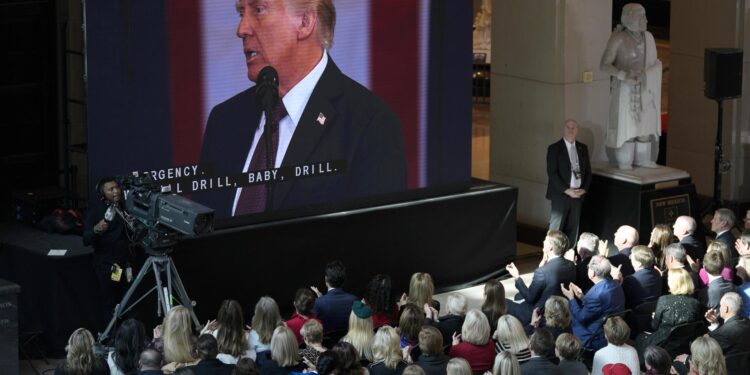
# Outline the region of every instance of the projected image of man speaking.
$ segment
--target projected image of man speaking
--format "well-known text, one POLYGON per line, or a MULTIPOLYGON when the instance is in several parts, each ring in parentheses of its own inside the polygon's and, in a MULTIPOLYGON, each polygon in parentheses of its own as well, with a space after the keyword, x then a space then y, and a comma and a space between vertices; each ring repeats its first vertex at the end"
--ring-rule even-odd
POLYGON ((396 115, 373 93, 342 73, 327 53, 333 40, 336 12, 332 0, 238 0, 236 5, 240 18, 237 28, 247 66, 247 78, 257 83, 262 69, 271 65, 278 73, 278 91, 281 98, 271 112, 279 126, 268 130, 270 140, 266 138, 266 117, 256 104, 257 85, 215 106, 209 115, 201 151, 201 167, 215 175, 234 175, 290 167, 298 173, 289 174, 259 173, 258 177, 263 183, 241 187, 202 192, 194 198, 215 210, 217 217, 236 216, 321 203, 341 201, 407 189, 406 160, 401 125, 396 115))

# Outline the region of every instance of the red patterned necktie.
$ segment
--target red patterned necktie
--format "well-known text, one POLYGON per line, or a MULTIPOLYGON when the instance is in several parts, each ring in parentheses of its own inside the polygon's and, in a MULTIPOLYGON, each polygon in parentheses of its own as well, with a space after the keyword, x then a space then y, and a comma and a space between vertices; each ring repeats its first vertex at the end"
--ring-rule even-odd
MULTIPOLYGON (((277 105, 273 110, 273 114, 274 120, 271 126, 266 126, 257 144, 252 157, 248 171, 249 172, 264 170, 274 168, 276 155, 278 148, 279 134, 278 123, 288 114, 283 104, 282 100, 279 100, 277 105), (267 160, 267 143, 266 138, 269 127, 271 134, 271 160, 267 160)), ((261 183, 243 187, 235 212, 235 216, 266 211, 268 192, 267 184, 261 183)))

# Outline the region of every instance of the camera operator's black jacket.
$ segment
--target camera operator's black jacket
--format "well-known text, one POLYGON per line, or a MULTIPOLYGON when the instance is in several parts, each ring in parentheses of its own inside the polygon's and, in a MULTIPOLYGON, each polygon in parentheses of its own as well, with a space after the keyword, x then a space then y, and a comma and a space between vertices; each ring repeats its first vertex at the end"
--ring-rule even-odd
POLYGON ((103 233, 97 235, 94 231, 94 226, 102 220, 109 205, 105 202, 101 200, 96 200, 90 204, 84 225, 83 240, 84 245, 93 247, 95 260, 101 262, 111 264, 118 263, 122 268, 129 263, 129 251, 126 225, 123 219, 118 215, 109 223, 109 228, 103 233))

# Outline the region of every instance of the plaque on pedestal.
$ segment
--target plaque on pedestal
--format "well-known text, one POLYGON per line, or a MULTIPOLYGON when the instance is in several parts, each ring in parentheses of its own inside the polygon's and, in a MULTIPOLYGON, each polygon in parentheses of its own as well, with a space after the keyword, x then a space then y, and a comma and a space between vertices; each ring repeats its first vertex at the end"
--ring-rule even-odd
POLYGON ((696 209, 697 205, 695 189, 689 174, 685 171, 669 167, 647 168, 637 167, 631 170, 621 170, 608 163, 592 163, 592 182, 584 202, 580 230, 594 233, 605 239, 612 239, 617 228, 622 225, 630 225, 638 230, 641 238, 640 244, 647 244, 651 229, 657 224, 672 225, 677 217, 684 215, 690 216, 697 215, 696 209))

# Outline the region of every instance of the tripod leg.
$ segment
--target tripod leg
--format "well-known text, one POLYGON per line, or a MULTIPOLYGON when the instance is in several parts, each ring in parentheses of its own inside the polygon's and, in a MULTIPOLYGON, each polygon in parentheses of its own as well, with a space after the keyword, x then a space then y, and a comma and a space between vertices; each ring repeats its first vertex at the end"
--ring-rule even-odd
POLYGON ((174 285, 177 291, 180 301, 182 305, 187 307, 190 311, 196 330, 200 330, 201 326, 196 314, 195 314, 192 301, 189 297, 183 283, 182 282, 174 262, 170 258, 170 265, 172 272, 174 275, 174 285))
POLYGON ((163 296, 164 291, 162 282, 161 278, 161 274, 164 270, 165 263, 168 263, 168 257, 158 257, 159 259, 155 262, 158 262, 158 267, 156 263, 154 265, 154 272, 156 280, 157 288, 157 292, 159 304, 159 312, 162 312, 166 315, 169 311, 171 309, 171 305, 169 301, 169 296, 163 296))
POLYGON ((126 309, 127 304, 150 267, 153 263, 153 259, 148 258, 142 267, 137 276, 118 305, 116 305, 113 315, 104 332, 99 334, 98 342, 102 343, 107 339, 109 334, 118 320, 126 309))

